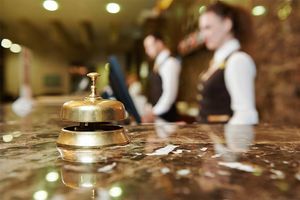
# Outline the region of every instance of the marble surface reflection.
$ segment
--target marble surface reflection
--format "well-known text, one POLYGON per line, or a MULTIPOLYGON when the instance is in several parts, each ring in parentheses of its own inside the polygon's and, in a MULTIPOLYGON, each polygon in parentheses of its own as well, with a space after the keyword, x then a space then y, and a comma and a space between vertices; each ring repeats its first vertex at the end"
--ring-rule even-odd
POLYGON ((254 131, 254 127, 250 125, 225 125, 224 128, 224 132, 225 142, 223 143, 222 139, 218 136, 212 133, 209 133, 210 137, 214 143, 214 148, 217 156, 221 157, 226 161, 230 162, 237 161, 240 154, 242 153, 246 153, 249 149, 250 147, 253 143, 255 135, 254 131))
POLYGON ((100 162, 95 164, 72 163, 63 161, 59 156, 55 143, 61 128, 71 124, 61 121, 58 117, 60 108, 55 106, 40 106, 36 105, 29 115, 21 119, 14 115, 8 107, 2 108, 2 115, 0 125, 0 198, 5 200, 16 199, 99 199, 103 200, 112 199, 226 199, 299 199, 300 195, 300 129, 295 127, 283 127, 267 125, 251 126, 241 126, 162 124, 153 125, 131 126, 126 126, 131 143, 124 146, 114 146, 99 149, 100 162))

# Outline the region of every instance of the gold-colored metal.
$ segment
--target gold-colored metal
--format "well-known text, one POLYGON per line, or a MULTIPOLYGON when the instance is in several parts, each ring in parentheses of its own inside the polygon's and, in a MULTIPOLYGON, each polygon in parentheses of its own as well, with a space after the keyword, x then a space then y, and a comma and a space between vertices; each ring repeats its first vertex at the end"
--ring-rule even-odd
POLYGON ((100 76, 98 73, 94 72, 90 73, 88 73, 87 76, 91 78, 92 82, 91 89, 91 93, 90 98, 95 98, 97 97, 96 92, 96 81, 98 76, 100 76))
POLYGON ((108 146, 117 144, 121 145, 122 144, 127 144, 129 141, 128 137, 126 136, 124 128, 120 126, 110 125, 104 125, 94 129, 89 129, 81 130, 79 129, 83 129, 78 126, 74 126, 65 128, 62 129, 57 141, 57 145, 60 146, 68 146, 68 148, 94 148, 108 146))
POLYGON ((64 185, 71 188, 76 189, 93 189, 98 188, 107 187, 109 183, 107 182, 102 179, 106 176, 102 174, 104 173, 100 173, 97 171, 99 167, 88 165, 82 164, 78 164, 74 165, 71 163, 64 163, 61 169, 61 179, 64 185))
POLYGON ((69 148, 66 146, 59 146, 58 144, 57 148, 63 160, 71 162, 81 163, 85 164, 101 162, 105 161, 108 158, 103 157, 102 152, 100 149, 94 148, 69 148))
POLYGON ((67 186, 74 189, 86 189, 91 188, 89 189, 96 188, 102 186, 101 182, 101 178, 102 174, 94 172, 79 172, 68 170, 67 170, 63 168, 61 171, 61 178, 63 183, 67 186))
POLYGON ((70 101, 65 103, 62 108, 61 113, 61 118, 64 120, 76 122, 108 122, 121 121, 125 119, 126 118, 125 109, 122 103, 118 101, 114 100, 98 99, 92 101, 88 98, 83 101, 70 101))
POLYGON ((95 72, 86 75, 91 78, 92 83, 91 88, 91 94, 83 100, 79 101, 70 101, 63 104, 61 112, 61 119, 81 123, 77 126, 73 126, 64 128, 61 131, 57 141, 57 148, 61 155, 63 160, 74 162, 87 163, 94 163, 102 160, 100 148, 113 145, 121 145, 128 144, 129 140, 123 127, 111 124, 114 122, 123 120, 126 118, 124 105, 120 101, 103 99, 96 94, 96 81, 99 74, 95 72))
POLYGON ((96 94, 96 86, 95 86, 97 78, 100 75, 94 71, 93 73, 86 74, 91 78, 92 82, 91 89, 91 94, 83 100, 71 101, 65 103, 62 107, 61 114, 61 118, 64 120, 76 122, 108 122, 121 121, 126 118, 126 114, 124 106, 120 101, 103 99, 96 94))

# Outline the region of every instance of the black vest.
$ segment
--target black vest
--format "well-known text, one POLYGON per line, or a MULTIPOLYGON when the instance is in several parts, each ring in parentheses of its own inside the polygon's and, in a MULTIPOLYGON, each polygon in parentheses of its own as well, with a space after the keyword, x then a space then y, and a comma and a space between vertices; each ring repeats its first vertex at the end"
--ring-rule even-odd
MULTIPOLYGON (((225 59, 223 66, 219 67, 207 80, 203 81, 200 78, 200 83, 198 84, 199 96, 198 94, 200 110, 198 121, 204 123, 210 123, 209 119, 208 121, 209 116, 214 116, 229 115, 228 120, 233 114, 231 107, 231 99, 225 84, 224 70, 225 70, 226 63, 228 59, 234 52, 225 59)), ((223 121, 220 123, 225 123, 228 121, 223 121)))
MULTIPOLYGON (((151 72, 149 76, 150 80, 149 97, 149 102, 153 105, 155 105, 158 101, 161 96, 163 91, 162 86, 162 80, 159 74, 154 72, 151 72)), ((160 115, 158 116, 161 118, 169 122, 173 122, 178 121, 178 115, 176 107, 174 102, 171 107, 167 112, 160 115)))

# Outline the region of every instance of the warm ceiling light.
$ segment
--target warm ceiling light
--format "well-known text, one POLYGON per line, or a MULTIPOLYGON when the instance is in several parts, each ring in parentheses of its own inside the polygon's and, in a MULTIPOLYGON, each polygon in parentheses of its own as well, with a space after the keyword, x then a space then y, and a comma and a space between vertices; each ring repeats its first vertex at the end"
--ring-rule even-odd
POLYGON ((284 20, 288 18, 292 11, 292 9, 291 5, 288 4, 278 10, 277 14, 279 18, 279 19, 284 20))
POLYGON ((58 180, 59 179, 59 175, 58 172, 54 171, 47 173, 46 178, 47 181, 50 182, 54 182, 58 180))
POLYGON ((11 52, 16 53, 22 52, 21 51, 22 49, 20 45, 16 44, 12 44, 10 48, 11 52))
POLYGON ((119 12, 120 10, 121 9, 119 4, 115 3, 108 3, 106 6, 107 13, 108 12, 114 14, 119 12))
POLYGON ((203 6, 200 6, 198 12, 199 10, 200 15, 201 14, 206 10, 206 6, 205 5, 201 5, 203 6))
POLYGON ((2 39, 1 44, 2 47, 5 48, 10 48, 12 44, 11 40, 7 39, 2 39))
POLYGON ((46 200, 48 196, 48 192, 44 190, 40 190, 36 192, 35 192, 33 196, 35 200, 46 200))
POLYGON ((265 14, 266 10, 266 8, 265 7, 260 5, 261 6, 255 6, 252 10, 252 14, 255 16, 259 16, 265 14))
POLYGON ((43 2, 43 6, 46 10, 50 11, 54 11, 57 10, 59 6, 58 7, 58 3, 54 0, 46 0, 43 2))
POLYGON ((119 197, 122 195, 122 191, 123 192, 121 187, 117 186, 113 186, 109 191, 109 195, 113 197, 119 197))
POLYGON ((169 8, 173 1, 174 0, 160 0, 159 4, 158 2, 158 8, 159 6, 160 10, 165 10, 169 8))

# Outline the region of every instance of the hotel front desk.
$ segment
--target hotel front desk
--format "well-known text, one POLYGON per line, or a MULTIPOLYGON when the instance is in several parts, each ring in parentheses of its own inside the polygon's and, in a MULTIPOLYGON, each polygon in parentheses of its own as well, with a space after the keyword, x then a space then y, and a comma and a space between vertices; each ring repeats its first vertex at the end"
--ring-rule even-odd
POLYGON ((61 128, 68 126, 68 122, 61 121, 59 117, 60 106, 35 105, 33 112, 24 118, 19 118, 12 113, 10 106, 1 107, 0 136, 0 200, 29 199, 50 199, 55 200, 72 199, 97 199, 102 200, 115 199, 142 200, 151 199, 155 200, 162 199, 186 199, 190 200, 199 199, 276 199, 285 200, 300 199, 300 128, 284 127, 261 124, 257 126, 224 126, 220 125, 178 124, 134 125, 124 126, 131 143, 121 146, 110 146, 96 149, 98 162, 93 164, 88 163, 90 154, 83 156, 81 162, 69 162, 62 160, 56 146, 56 142, 61 128))

